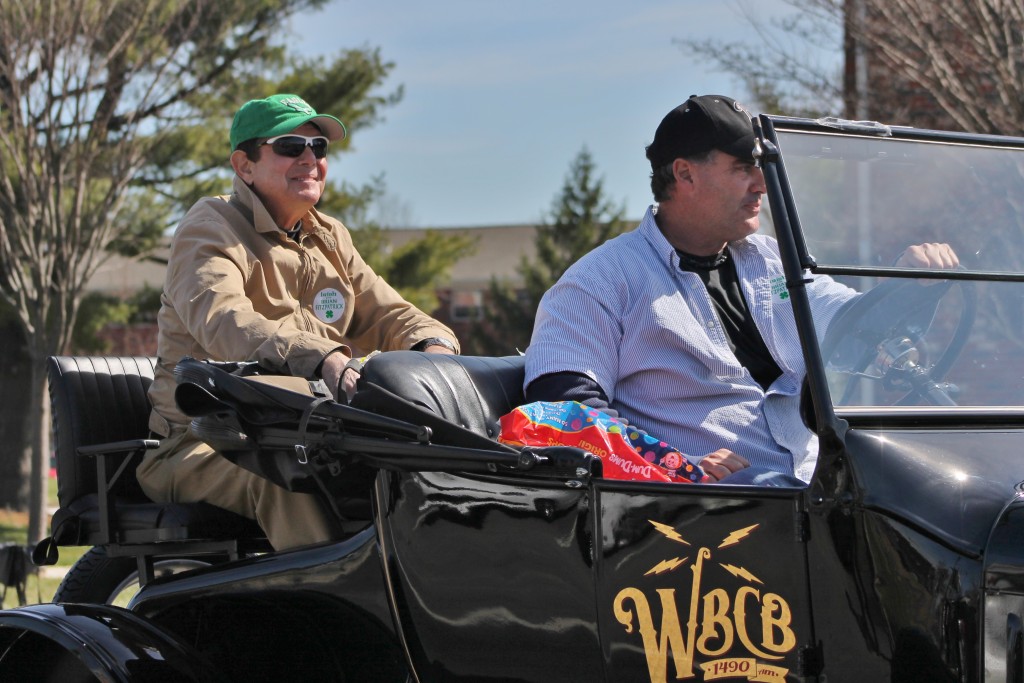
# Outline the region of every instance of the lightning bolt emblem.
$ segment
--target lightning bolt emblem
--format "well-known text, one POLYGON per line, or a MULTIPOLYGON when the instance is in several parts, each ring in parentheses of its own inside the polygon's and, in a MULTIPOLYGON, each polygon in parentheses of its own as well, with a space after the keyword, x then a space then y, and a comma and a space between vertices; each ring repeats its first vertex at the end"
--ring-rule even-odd
POLYGON ((720 544, 717 549, 719 549, 733 545, 738 543, 747 536, 748 536, 750 532, 757 528, 760 524, 755 524, 748 527, 734 531, 727 536, 720 544))
POLYGON ((720 563, 720 566, 734 576, 763 585, 763 582, 743 567, 737 567, 733 565, 720 563))
POLYGON ((669 539, 689 546, 691 544, 684 540, 678 532, 672 527, 652 520, 648 520, 659 532, 669 539))
POLYGON ((645 576, 655 575, 674 570, 681 565, 688 561, 688 557, 683 558, 676 558, 661 561, 657 565, 646 572, 645 576))

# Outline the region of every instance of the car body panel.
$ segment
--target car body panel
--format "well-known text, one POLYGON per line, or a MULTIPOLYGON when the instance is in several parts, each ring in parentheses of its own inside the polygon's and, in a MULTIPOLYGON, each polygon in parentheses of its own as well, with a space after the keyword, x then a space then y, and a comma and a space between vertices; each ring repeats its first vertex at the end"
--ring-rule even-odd
MULTIPOLYGON (((971 683, 1024 680, 1024 203, 1024 139, 924 131, 868 123, 761 116, 754 122, 771 206, 763 230, 775 233, 806 368, 802 416, 818 438, 818 465, 807 486, 784 488, 607 481, 569 456, 544 474, 537 454, 499 455, 450 443, 434 453, 423 439, 390 456, 404 436, 345 435, 341 420, 330 432, 336 443, 370 444, 376 476, 368 525, 343 542, 252 558, 151 582, 129 606, 149 639, 163 638, 234 681, 269 674, 332 680, 437 681, 733 681, 971 683), (817 277, 830 277, 858 291, 853 303, 814 317, 806 283, 817 277), (950 244, 961 259, 957 269, 896 267, 905 249, 921 242, 950 244), (311 651, 330 653, 316 664, 304 654, 311 651)), ((45 614, 53 642, 69 648, 59 629, 81 618, 70 605, 58 613, 41 606, 0 613, 0 632, 45 614)))
POLYGON ((0 650, 5 680, 68 681, 86 680, 90 674, 100 681, 139 681, 147 683, 216 682, 224 673, 214 661, 204 658, 187 644, 159 626, 121 608, 105 605, 41 604, 5 611, 0 622, 0 650))

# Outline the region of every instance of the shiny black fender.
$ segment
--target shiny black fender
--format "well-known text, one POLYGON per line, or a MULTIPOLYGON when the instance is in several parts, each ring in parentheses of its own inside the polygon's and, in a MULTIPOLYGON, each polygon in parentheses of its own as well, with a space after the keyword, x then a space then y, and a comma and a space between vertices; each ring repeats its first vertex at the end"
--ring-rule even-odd
POLYGON ((64 604, 40 604, 0 612, 0 680, 72 683, 89 681, 116 682, 199 682, 225 680, 213 663, 176 638, 152 623, 122 608, 104 605, 64 604))
POLYGON ((1017 496, 1004 508, 989 537, 984 556, 984 650, 984 680, 1009 681, 1024 681, 1024 569, 1024 493, 1018 484, 1017 496))
POLYGON ((217 681, 363 681, 403 683, 409 679, 407 663, 393 623, 392 609, 378 545, 376 528, 371 524, 344 541, 267 554, 152 581, 136 595, 130 606, 133 613, 169 633, 178 634, 225 673, 217 681))

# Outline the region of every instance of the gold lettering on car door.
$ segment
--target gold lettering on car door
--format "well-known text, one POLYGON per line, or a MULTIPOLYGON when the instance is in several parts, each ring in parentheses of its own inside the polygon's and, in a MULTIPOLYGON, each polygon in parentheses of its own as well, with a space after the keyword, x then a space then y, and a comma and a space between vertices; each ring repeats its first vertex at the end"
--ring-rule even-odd
MULTIPOLYGON (((792 612, 787 601, 776 593, 762 590, 763 582, 747 566, 711 561, 716 552, 741 545, 760 526, 756 524, 730 532, 714 549, 704 545, 693 554, 688 601, 682 605, 676 588, 655 588, 646 592, 638 587, 624 587, 615 596, 612 607, 615 618, 629 636, 639 636, 645 655, 651 683, 667 683, 671 674, 674 680, 686 680, 700 675, 703 680, 742 678, 755 682, 783 681, 789 671, 777 663, 798 644, 792 625, 792 612), (709 577, 718 574, 723 569, 722 582, 727 576, 745 583, 731 592, 709 577), (685 629, 680 617, 681 606, 686 611, 685 629), (658 626, 655 609, 661 614, 658 626)), ((689 557, 677 557, 657 562, 644 576, 668 574, 689 563, 689 557)), ((649 520, 653 527, 670 542, 691 546, 672 526, 649 520)))

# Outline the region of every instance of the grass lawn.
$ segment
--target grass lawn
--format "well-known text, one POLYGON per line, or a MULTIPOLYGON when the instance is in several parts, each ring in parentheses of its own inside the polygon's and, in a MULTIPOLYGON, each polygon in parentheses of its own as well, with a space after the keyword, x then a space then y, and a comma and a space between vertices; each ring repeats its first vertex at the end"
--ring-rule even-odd
MULTIPOLYGON (((61 547, 58 564, 50 567, 31 567, 37 572, 28 576, 26 591, 29 604, 51 601, 64 573, 79 557, 87 551, 88 547, 61 547)), ((0 543, 14 543, 22 545, 27 544, 27 528, 28 514, 0 508, 0 543)), ((18 596, 15 587, 7 587, 2 606, 8 608, 18 606, 18 596)), ((52 505, 56 505, 56 480, 50 477, 48 495, 52 505)), ((5 589, 0 583, 0 593, 5 589)))

